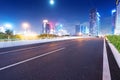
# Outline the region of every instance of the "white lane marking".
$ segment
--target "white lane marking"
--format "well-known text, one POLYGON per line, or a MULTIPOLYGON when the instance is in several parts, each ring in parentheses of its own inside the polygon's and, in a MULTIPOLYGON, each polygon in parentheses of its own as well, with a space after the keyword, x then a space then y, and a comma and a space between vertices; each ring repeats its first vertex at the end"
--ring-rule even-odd
POLYGON ((36 47, 32 47, 21 49, 9 51, 3 52, 0 53, 0 55, 9 53, 10 52, 14 52, 26 50, 37 48, 42 46, 38 46, 36 47))
POLYGON ((107 54, 106 46, 105 39, 104 40, 104 44, 103 49, 104 47, 103 52, 103 75, 102 80, 111 80, 110 70, 109 65, 107 54))
POLYGON ((43 57, 48 55, 62 50, 66 48, 62 48, 49 52, 43 54, 35 57, 24 60, 13 64, 0 68, 0 71, 7 69, 11 67, 17 66, 17 65, 28 62, 29 61, 31 61, 38 58, 43 57))

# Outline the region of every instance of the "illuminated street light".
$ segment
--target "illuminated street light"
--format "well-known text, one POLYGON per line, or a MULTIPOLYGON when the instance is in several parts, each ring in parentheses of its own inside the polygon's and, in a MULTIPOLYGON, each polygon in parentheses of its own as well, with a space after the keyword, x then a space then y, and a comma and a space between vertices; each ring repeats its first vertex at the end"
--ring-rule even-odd
POLYGON ((26 34, 27 30, 30 26, 30 24, 26 22, 25 22, 21 24, 23 25, 22 26, 25 31, 26 34))
POLYGON ((112 12, 112 16, 114 12, 115 14, 116 10, 117 9, 114 9, 110 12, 112 12))
POLYGON ((50 0, 50 4, 53 5, 54 5, 55 1, 54 3, 54 0, 50 0))
POLYGON ((29 23, 24 22, 23 24, 22 22, 22 26, 24 29, 28 29, 30 27, 29 23))
POLYGON ((43 20, 43 23, 48 23, 48 20, 43 20))
POLYGON ((12 25, 10 24, 6 24, 4 25, 6 29, 12 29, 12 25))

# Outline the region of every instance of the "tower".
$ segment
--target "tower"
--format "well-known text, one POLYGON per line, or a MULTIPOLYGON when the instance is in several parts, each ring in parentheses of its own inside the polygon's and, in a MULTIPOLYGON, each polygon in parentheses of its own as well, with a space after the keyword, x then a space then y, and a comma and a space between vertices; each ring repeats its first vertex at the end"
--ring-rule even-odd
POLYGON ((49 20, 43 20, 42 28, 42 32, 43 34, 47 34, 48 21, 49 20))
POLYGON ((100 15, 97 11, 97 9, 91 9, 90 11, 89 20, 90 26, 89 27, 90 35, 94 36, 98 36, 99 35, 100 23, 100 15))
POLYGON ((118 0, 116 2, 116 18, 115 31, 115 35, 120 35, 120 1, 118 0))
POLYGON ((112 34, 115 34, 115 29, 116 17, 116 9, 113 9, 112 12, 112 34))

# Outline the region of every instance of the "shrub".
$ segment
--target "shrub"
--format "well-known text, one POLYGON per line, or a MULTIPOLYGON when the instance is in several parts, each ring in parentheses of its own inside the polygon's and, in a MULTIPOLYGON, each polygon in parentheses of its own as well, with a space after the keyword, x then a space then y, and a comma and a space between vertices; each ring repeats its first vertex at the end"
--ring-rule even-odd
POLYGON ((120 53, 120 35, 111 35, 107 36, 108 39, 118 50, 120 53))

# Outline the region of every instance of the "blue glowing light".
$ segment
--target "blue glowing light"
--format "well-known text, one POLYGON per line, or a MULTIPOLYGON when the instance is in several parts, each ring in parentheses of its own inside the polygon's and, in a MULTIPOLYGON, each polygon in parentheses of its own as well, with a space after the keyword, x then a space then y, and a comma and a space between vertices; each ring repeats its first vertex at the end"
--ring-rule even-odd
POLYGON ((110 12, 112 12, 112 14, 116 12, 116 9, 114 9, 110 12))
POLYGON ((54 5, 55 1, 54 3, 54 0, 50 0, 50 4, 53 5, 54 5))
POLYGON ((13 28, 12 25, 13 24, 7 23, 3 25, 6 27, 4 28, 8 29, 12 29, 13 28))
POLYGON ((101 17, 98 11, 97 13, 98 17, 101 17))

